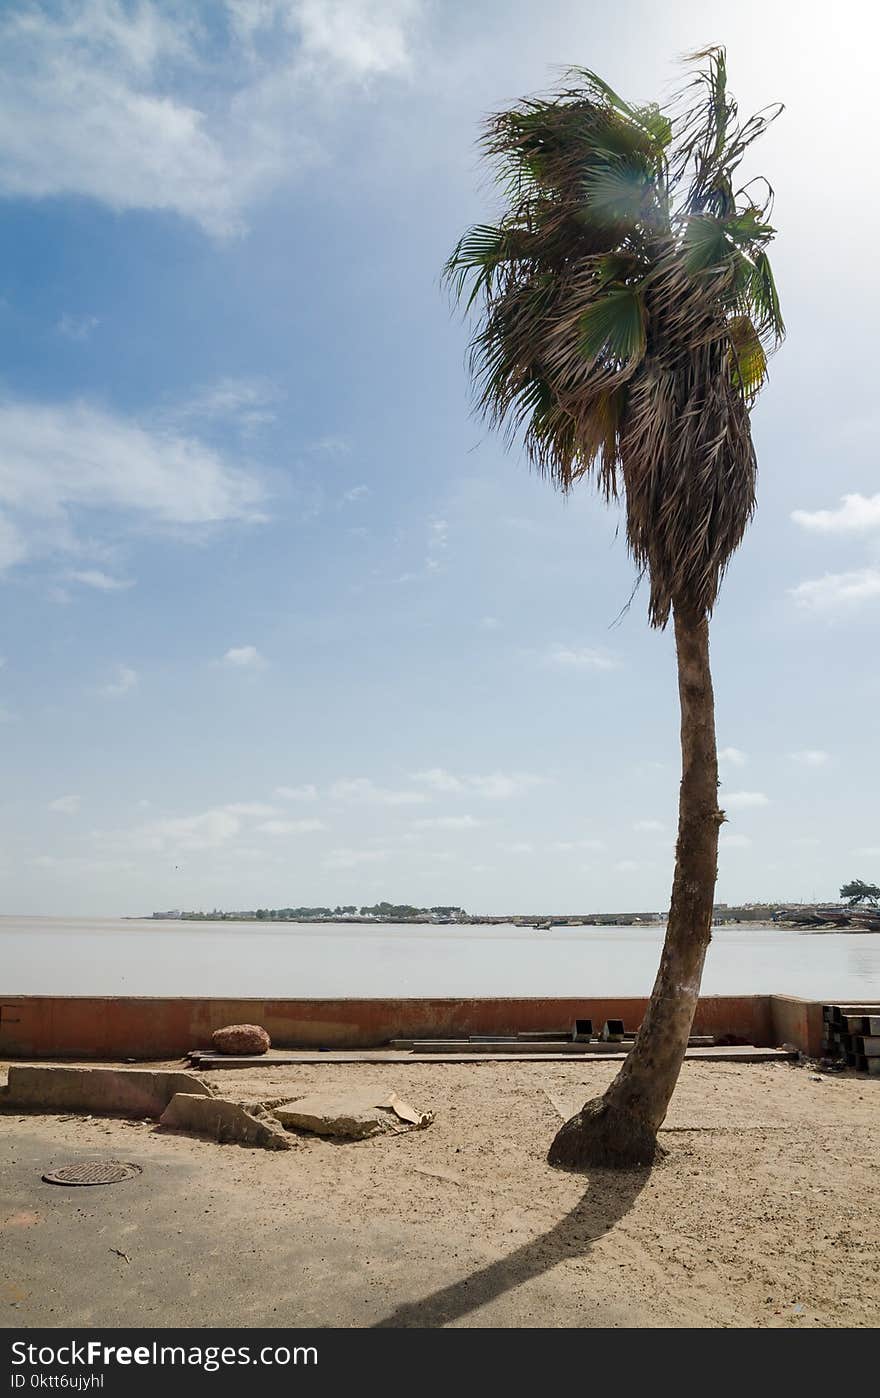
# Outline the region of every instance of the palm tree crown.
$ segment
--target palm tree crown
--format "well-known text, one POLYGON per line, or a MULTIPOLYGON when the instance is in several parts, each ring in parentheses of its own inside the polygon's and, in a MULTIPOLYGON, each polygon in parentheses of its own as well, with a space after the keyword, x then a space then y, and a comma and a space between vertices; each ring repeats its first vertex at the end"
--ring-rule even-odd
POLYGON ((572 69, 569 87, 546 98, 530 99, 488 119, 483 145, 499 169, 509 206, 497 226, 476 225, 460 240, 444 271, 456 297, 482 309, 470 350, 479 408, 491 423, 523 436, 532 463, 564 491, 592 472, 607 498, 624 495, 628 546, 640 571, 650 578, 650 622, 663 627, 674 605, 700 616, 711 612, 724 571, 754 510, 756 466, 748 410, 767 373, 767 354, 785 332, 766 248, 775 232, 768 222, 773 192, 765 182, 736 187, 736 172, 748 147, 781 109, 775 108, 739 123, 736 103, 727 91, 725 50, 713 47, 691 57, 700 66, 685 90, 667 107, 629 105, 590 70, 572 69))

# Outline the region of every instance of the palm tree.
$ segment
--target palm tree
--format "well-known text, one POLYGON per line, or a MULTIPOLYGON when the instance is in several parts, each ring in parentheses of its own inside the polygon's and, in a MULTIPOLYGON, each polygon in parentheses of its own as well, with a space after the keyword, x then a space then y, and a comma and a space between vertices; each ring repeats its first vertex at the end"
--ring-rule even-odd
POLYGON ((481 311, 470 349, 479 412, 512 441, 521 438, 533 466, 564 493, 591 477, 607 500, 624 499, 627 544, 641 578, 649 580, 649 624, 662 629, 673 620, 680 694, 682 770, 675 868, 666 939, 649 1006, 636 1041, 613 1084, 561 1128, 550 1149, 550 1162, 569 1167, 650 1164, 685 1054, 710 936, 720 824, 715 727, 707 628, 723 574, 755 510, 756 463, 748 411, 767 373, 767 353, 785 333, 768 256, 772 191, 765 182, 736 186, 743 154, 782 108, 769 109, 741 123, 727 86, 725 50, 714 46, 686 60, 696 66, 688 83, 667 107, 629 105, 590 70, 573 69, 563 91, 523 101, 486 121, 483 149, 499 170, 507 207, 497 225, 476 225, 460 240, 444 270, 454 297, 481 311))

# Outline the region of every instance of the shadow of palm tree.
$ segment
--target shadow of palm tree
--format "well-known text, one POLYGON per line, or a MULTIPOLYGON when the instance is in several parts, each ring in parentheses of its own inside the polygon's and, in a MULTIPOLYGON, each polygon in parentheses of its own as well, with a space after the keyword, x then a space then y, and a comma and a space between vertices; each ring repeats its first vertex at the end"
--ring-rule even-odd
POLYGON ((373 1328, 438 1328, 455 1321, 524 1283, 547 1272, 564 1260, 586 1257, 595 1241, 604 1236, 628 1213, 651 1174, 650 1168, 631 1171, 593 1171, 586 1194, 552 1229, 478 1271, 416 1302, 402 1304, 389 1316, 375 1324, 373 1328))

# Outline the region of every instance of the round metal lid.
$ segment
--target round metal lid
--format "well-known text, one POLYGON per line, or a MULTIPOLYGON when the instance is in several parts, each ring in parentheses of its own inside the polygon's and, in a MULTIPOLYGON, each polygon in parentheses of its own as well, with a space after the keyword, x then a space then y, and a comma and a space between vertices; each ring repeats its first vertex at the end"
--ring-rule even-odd
POLYGON ((141 1173, 141 1167, 134 1163, 111 1160, 91 1160, 60 1167, 43 1174, 42 1179, 47 1182, 60 1185, 77 1186, 111 1184, 135 1177, 141 1173))

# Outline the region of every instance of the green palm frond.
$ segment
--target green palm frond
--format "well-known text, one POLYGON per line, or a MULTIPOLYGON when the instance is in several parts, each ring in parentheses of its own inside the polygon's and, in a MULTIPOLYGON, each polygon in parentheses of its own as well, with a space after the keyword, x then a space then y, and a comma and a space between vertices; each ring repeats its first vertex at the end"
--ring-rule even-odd
POLYGON ((742 122, 728 86, 725 50, 713 47, 691 56, 697 72, 669 106, 628 103, 591 69, 572 69, 560 92, 528 99, 488 119, 482 148, 496 166, 508 206, 497 226, 478 225, 463 236, 446 265, 445 278, 455 298, 480 316, 470 347, 478 409, 512 441, 521 439, 535 468, 564 491, 591 474, 606 496, 625 496, 628 544, 640 569, 650 577, 650 620, 662 627, 676 602, 710 612, 725 570, 754 509, 755 462, 747 410, 767 376, 767 352, 779 343, 785 331, 767 249, 773 238, 771 186, 738 175, 745 154, 781 109, 771 108, 742 122))
POLYGON ((624 364, 641 359, 645 352, 646 339, 644 305, 638 289, 625 287, 612 290, 597 298, 581 317, 580 324, 581 336, 580 345, 581 353, 587 361, 594 363, 604 355, 624 364))

